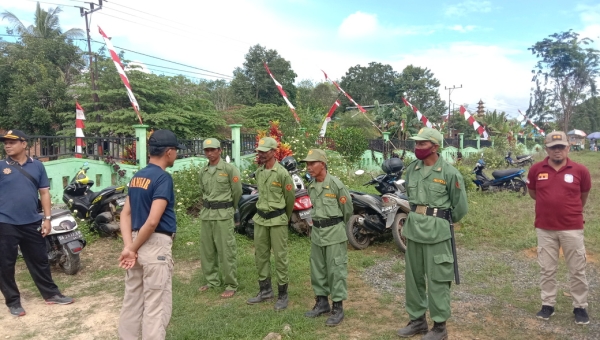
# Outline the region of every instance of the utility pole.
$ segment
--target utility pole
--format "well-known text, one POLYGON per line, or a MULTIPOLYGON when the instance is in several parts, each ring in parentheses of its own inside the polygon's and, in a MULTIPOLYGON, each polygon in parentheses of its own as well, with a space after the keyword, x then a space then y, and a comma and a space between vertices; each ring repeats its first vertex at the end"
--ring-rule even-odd
POLYGON ((444 89, 449 91, 449 95, 448 110, 449 110, 448 117, 448 123, 449 137, 451 138, 453 137, 450 122, 451 112, 452 114, 450 103, 451 105, 451 94, 453 90, 462 88, 462 83, 459 88, 454 85, 451 87, 445 87, 444 89))
MULTIPOLYGON (((92 95, 94 103, 94 110, 97 111, 99 99, 97 93, 97 89, 95 80, 95 76, 93 68, 93 57, 91 47, 91 40, 90 35, 89 20, 88 15, 94 12, 102 9, 103 0, 98 0, 98 7, 94 7, 97 5, 92 2, 88 2, 90 9, 88 10, 82 7, 79 7, 80 11, 80 15, 85 18, 87 38, 88 49, 89 59, 89 70, 91 82, 93 93, 92 95)), ((97 119, 98 123, 101 119, 98 114, 97 119)))

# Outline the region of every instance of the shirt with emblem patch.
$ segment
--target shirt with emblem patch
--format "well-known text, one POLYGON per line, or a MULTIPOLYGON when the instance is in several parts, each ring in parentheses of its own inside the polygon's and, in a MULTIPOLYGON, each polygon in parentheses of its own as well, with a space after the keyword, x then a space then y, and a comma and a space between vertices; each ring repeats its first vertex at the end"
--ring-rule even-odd
POLYGON ((256 172, 257 190, 258 188, 259 196, 256 206, 257 209, 265 213, 281 209, 285 209, 286 213, 271 219, 266 219, 257 214, 254 215, 253 220, 258 224, 265 226, 276 226, 287 225, 292 213, 295 200, 295 188, 291 176, 285 168, 280 163, 276 163, 271 169, 266 169, 264 165, 259 167, 256 172))
POLYGON ((200 184, 200 196, 203 201, 214 203, 221 202, 232 202, 234 207, 219 209, 212 209, 202 208, 199 215, 200 220, 224 220, 233 218, 235 210, 237 209, 240 198, 242 194, 242 184, 240 178, 240 172, 235 166, 226 162, 221 159, 216 166, 207 165, 200 170, 199 178, 200 184))
POLYGON ((568 230, 583 229, 584 225, 583 211, 583 207, 581 199, 581 194, 591 191, 591 179, 589 171, 585 166, 568 159, 566 165, 561 168, 557 172, 548 162, 549 158, 547 156, 544 160, 533 165, 530 169, 528 175, 528 188, 535 191, 535 227, 540 229, 553 230, 568 230))

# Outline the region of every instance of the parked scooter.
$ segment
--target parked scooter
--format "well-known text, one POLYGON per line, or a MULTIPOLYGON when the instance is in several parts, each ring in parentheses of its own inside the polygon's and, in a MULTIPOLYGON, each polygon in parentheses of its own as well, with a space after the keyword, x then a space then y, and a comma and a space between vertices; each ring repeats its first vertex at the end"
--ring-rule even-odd
POLYGON ((79 218, 87 220, 91 223, 91 229, 96 231, 103 236, 112 236, 117 234, 120 230, 119 219, 121 210, 124 205, 126 199, 125 186, 111 186, 97 192, 93 192, 90 188, 94 185, 93 181, 89 179, 86 173, 89 169, 88 162, 84 163, 70 183, 64 190, 63 195, 63 200, 71 211, 79 218))
POLYGON ((483 171, 485 167, 485 162, 481 158, 474 167, 473 172, 476 176, 474 182, 481 191, 497 191, 508 190, 518 192, 522 192, 522 195, 526 195, 527 191, 527 187, 525 182, 522 178, 522 176, 526 171, 522 169, 515 169, 497 170, 492 173, 493 179, 488 178, 483 171))
POLYGON ((66 275, 74 275, 80 270, 80 253, 85 246, 86 242, 82 233, 78 228, 76 221, 69 210, 61 209, 53 209, 51 212, 51 231, 45 238, 47 249, 48 258, 51 265, 59 265, 66 275))
POLYGON ((533 163, 533 158, 529 155, 524 155, 516 156, 516 160, 513 160, 511 156, 512 152, 508 151, 507 156, 505 158, 509 166, 521 167, 523 166, 532 165, 533 163))
MULTIPOLYGON (((299 175, 299 171, 296 160, 291 156, 283 158, 280 164, 284 166, 292 176, 293 183, 295 187, 295 201, 292 215, 289 222, 289 227, 293 230, 302 235, 310 236, 311 229, 313 224, 311 213, 312 208, 312 204, 303 180, 299 175)), ((253 238, 254 234, 254 222, 252 218, 256 213, 256 205, 259 193, 256 191, 249 194, 250 195, 243 194, 240 200, 238 210, 235 215, 235 227, 238 232, 246 234, 249 238, 253 238)))
MULTIPOLYGON (((375 238, 391 231, 399 236, 393 238, 401 251, 405 251, 405 244, 401 236, 401 231, 405 220, 410 209, 403 184, 404 180, 400 179, 404 168, 401 158, 391 158, 382 163, 382 169, 385 173, 374 178, 363 185, 375 185, 376 190, 380 192, 382 196, 373 195, 355 191, 350 191, 354 208, 354 214, 347 223, 346 231, 349 243, 356 249, 361 250, 367 248, 375 238)), ((357 170, 356 175, 364 174, 364 170, 357 170)))

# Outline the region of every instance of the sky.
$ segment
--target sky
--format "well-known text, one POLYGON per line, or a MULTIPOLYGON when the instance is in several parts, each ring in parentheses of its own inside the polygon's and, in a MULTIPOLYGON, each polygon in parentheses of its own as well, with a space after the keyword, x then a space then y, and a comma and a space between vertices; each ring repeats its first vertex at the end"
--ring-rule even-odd
MULTIPOLYGON (((554 33, 572 30, 594 40, 594 47, 600 49, 600 2, 589 0, 532 0, 474 1, 424 0, 418 1, 384 0, 246 0, 195 1, 183 0, 156 1, 138 0, 104 0, 103 8, 91 14, 91 39, 101 41, 97 26, 101 26, 115 46, 195 67, 189 68, 127 51, 124 58, 145 63, 152 73, 172 75, 180 73, 196 78, 230 80, 235 67, 242 67, 244 56, 251 46, 258 44, 277 51, 284 58, 290 61, 299 81, 309 79, 316 83, 324 81, 321 68, 333 79, 340 79, 350 67, 375 62, 391 65, 399 73, 409 64, 430 69, 440 82, 440 95, 448 104, 449 87, 463 87, 452 91, 451 102, 456 105, 467 105, 473 112, 481 99, 488 110, 506 111, 512 118, 528 108, 532 76, 531 71, 537 60, 527 48, 554 33), (164 69, 157 66, 176 68, 186 72, 164 69)), ((60 19, 63 29, 86 27, 78 7, 90 7, 82 0, 48 0, 39 2, 44 9, 61 5, 60 19)), ((9 11, 19 17, 25 25, 31 24, 36 5, 34 0, 0 0, 0 12, 9 11)), ((0 37, 10 41, 11 37, 5 37, 8 22, 0 20, 0 37)), ((103 44, 93 42, 92 48, 97 51, 103 44)), ((83 41, 77 43, 87 49, 83 41)))

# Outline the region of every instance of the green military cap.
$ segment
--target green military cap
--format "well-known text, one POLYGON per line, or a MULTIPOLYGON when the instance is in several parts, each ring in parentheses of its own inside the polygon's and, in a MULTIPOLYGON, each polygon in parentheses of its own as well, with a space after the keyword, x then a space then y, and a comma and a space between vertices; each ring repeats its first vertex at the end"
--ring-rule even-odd
POLYGON ((214 148, 219 148, 221 147, 220 144, 219 140, 218 140, 214 138, 207 138, 209 139, 205 139, 203 143, 203 149, 214 148))
POLYGON ((443 138, 441 134, 438 130, 431 128, 425 127, 420 130, 416 136, 410 137, 411 140, 420 141, 430 141, 439 146, 443 138))
POLYGON ((277 149, 278 145, 277 141, 274 139, 270 137, 264 137, 259 140, 258 147, 254 150, 258 151, 262 151, 264 152, 269 151, 273 149, 277 149))
POLYGON ((327 158, 324 150, 320 149, 313 149, 309 150, 306 158, 300 161, 302 162, 306 162, 319 161, 325 163, 327 163, 327 158))

